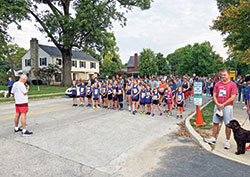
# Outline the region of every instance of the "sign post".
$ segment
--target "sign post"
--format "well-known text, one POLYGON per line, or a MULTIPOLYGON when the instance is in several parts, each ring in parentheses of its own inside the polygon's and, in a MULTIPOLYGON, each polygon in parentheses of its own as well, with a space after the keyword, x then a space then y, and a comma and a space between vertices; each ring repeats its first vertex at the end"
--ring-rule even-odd
POLYGON ((195 125, 198 126, 202 125, 206 125, 206 124, 203 120, 201 112, 200 107, 202 104, 202 82, 195 82, 194 85, 194 104, 197 106, 196 111, 196 120, 195 125))

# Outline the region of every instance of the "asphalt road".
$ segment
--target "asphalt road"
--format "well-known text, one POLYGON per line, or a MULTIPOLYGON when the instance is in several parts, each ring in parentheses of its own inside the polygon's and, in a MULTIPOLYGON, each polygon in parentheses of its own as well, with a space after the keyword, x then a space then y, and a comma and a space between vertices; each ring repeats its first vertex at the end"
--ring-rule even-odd
MULTIPOLYGON (((110 176, 127 176, 131 177, 146 176, 237 176, 246 176, 250 171, 250 167, 218 157, 201 149, 189 140, 173 136, 173 134, 178 128, 177 123, 181 120, 178 120, 174 117, 154 117, 138 114, 134 116, 130 113, 126 111, 119 111, 99 109, 83 108, 79 107, 75 108, 72 107, 72 100, 68 98, 34 101, 29 102, 28 129, 34 132, 33 137, 21 137, 20 134, 13 134, 13 118, 15 113, 14 104, 0 104, 0 175, 5 177, 12 176, 89 176, 103 177, 110 176)), ((186 107, 185 117, 195 110, 195 106, 190 104, 186 107)), ((203 102, 207 101, 206 97, 203 102)))

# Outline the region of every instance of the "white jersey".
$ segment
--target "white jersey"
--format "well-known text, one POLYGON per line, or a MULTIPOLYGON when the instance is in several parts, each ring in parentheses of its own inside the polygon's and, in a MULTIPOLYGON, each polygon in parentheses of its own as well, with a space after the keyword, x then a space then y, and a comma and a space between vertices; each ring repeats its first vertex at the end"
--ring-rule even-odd
POLYGON ((28 96, 24 94, 27 93, 27 90, 23 82, 17 81, 19 82, 15 82, 11 91, 12 94, 13 92, 15 100, 15 104, 21 104, 28 103, 28 96))

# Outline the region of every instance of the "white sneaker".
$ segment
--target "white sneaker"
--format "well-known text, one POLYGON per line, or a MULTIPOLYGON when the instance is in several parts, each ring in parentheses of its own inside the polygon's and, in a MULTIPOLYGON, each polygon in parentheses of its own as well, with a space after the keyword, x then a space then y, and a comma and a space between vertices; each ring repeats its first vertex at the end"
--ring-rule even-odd
POLYGON ((240 103, 240 101, 236 101, 236 103, 240 103))
POLYGON ((226 140, 224 147, 224 149, 230 149, 230 141, 228 140, 226 140))
POLYGON ((246 104, 244 103, 246 102, 242 101, 243 104, 246 104))
POLYGON ((248 108, 245 106, 241 109, 246 110, 248 108))
POLYGON ((203 141, 211 145, 214 145, 216 143, 216 139, 213 137, 212 137, 208 139, 206 138, 204 138, 203 141))

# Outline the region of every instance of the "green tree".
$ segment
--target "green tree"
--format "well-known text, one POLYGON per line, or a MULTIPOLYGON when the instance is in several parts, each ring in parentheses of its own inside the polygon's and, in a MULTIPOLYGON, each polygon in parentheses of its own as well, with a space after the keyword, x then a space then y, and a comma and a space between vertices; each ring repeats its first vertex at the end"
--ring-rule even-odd
MULTIPOLYGON (((72 48, 75 47, 85 51, 89 49, 101 52, 109 41, 111 32, 109 32, 112 28, 112 21, 119 21, 123 27, 126 23, 125 12, 132 10, 133 7, 140 7, 142 10, 150 8, 151 4, 151 0, 75 0, 38 0, 34 1, 26 0, 18 0, 25 3, 22 8, 28 11, 28 15, 33 16, 39 24, 38 29, 46 34, 50 41, 54 43, 57 48, 61 51, 63 60, 63 84, 68 86, 71 85, 71 66, 72 48), (42 10, 41 2, 47 6, 46 10, 42 10), (71 12, 71 7, 75 11, 71 12)), ((8 2, 3 2, 9 6, 8 2)))
POLYGON ((160 75, 166 75, 170 73, 169 67, 168 64, 167 58, 162 55, 164 54, 158 53, 155 58, 156 65, 157 69, 157 74, 160 75))
POLYGON ((110 76, 115 76, 118 71, 122 69, 122 63, 118 54, 114 53, 111 53, 107 55, 106 54, 102 62, 102 64, 100 68, 100 74, 103 76, 107 75, 110 76))
POLYGON ((25 55, 27 51, 27 50, 21 47, 20 47, 16 44, 8 44, 8 47, 11 59, 13 63, 14 68, 21 68, 22 66, 22 62, 21 57, 25 55))
POLYGON ((155 55, 153 51, 150 49, 143 49, 143 50, 140 54, 140 58, 139 63, 138 70, 141 76, 142 75, 147 76, 152 75, 157 73, 157 67, 155 59, 155 55))
POLYGON ((179 49, 177 49, 174 53, 167 55, 167 59, 170 63, 173 72, 177 74, 182 75, 186 74, 191 75, 195 74, 199 76, 208 76, 209 74, 218 72, 222 67, 223 66, 222 59, 220 56, 213 51, 213 48, 209 42, 205 42, 200 44, 196 43, 192 46, 193 45, 188 45, 179 49))
POLYGON ((239 63, 243 62, 249 64, 250 64, 250 19, 250 4, 249 0, 235 0, 231 2, 230 1, 222 0, 218 1, 218 3, 218 7, 221 11, 221 15, 217 17, 217 19, 213 21, 213 25, 211 28, 215 30, 221 31, 221 34, 227 36, 224 38, 224 42, 225 46, 228 46, 231 53, 231 57, 236 57, 239 63), (224 5, 219 7, 219 3, 224 5))

